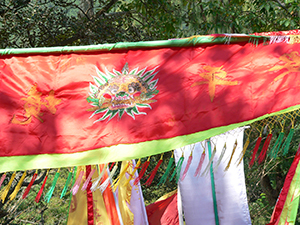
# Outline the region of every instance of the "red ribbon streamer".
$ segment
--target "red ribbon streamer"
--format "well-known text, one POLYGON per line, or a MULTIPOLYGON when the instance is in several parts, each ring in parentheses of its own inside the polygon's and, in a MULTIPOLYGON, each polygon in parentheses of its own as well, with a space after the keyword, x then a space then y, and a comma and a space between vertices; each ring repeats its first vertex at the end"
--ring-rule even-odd
POLYGON ((35 199, 35 202, 38 203, 39 201, 45 186, 48 176, 47 174, 44 179, 44 181, 35 199))
POLYGON ((150 162, 148 159, 146 162, 145 161, 141 167, 141 169, 139 174, 137 178, 135 179, 134 184, 135 185, 137 185, 140 180, 141 180, 145 173, 150 163, 150 162))
POLYGON ((258 150, 260 143, 262 139, 262 137, 259 137, 257 140, 256 144, 253 151, 252 158, 249 164, 250 167, 252 167, 254 163, 256 154, 258 150))
POLYGON ((29 184, 25 190, 25 192, 23 194, 22 199, 25 199, 29 192, 33 184, 33 183, 35 180, 37 176, 37 172, 36 174, 35 172, 29 184))
MULTIPOLYGON (((93 195, 91 190, 90 189, 92 185, 93 184, 89 181, 87 188, 87 209, 88 225, 94 225, 94 220, 93 203, 93 195)), ((86 177, 88 177, 91 171, 91 165, 87 166, 86 167, 86 177)))
POLYGON ((268 135, 262 149, 258 158, 259 158, 259 159, 258 163, 261 164, 264 160, 265 159, 267 150, 270 144, 270 142, 272 138, 272 134, 271 133, 269 134, 268 135))
POLYGON ((145 181, 145 185, 150 186, 155 176, 158 169, 162 163, 163 160, 161 158, 158 163, 153 170, 150 176, 146 182, 145 181))

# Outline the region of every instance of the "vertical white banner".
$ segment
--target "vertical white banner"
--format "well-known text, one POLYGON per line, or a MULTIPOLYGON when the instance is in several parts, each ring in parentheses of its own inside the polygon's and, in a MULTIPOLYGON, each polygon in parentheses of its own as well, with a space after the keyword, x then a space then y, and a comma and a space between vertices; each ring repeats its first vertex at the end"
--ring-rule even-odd
POLYGON ((184 180, 180 179, 178 184, 180 188, 184 217, 187 225, 200 225, 198 224, 213 225, 217 224, 224 225, 230 225, 234 224, 243 225, 250 225, 251 223, 247 200, 245 183, 243 162, 237 166, 238 160, 243 149, 243 134, 244 128, 239 128, 214 137, 210 138, 211 148, 211 152, 214 156, 213 161, 213 172, 216 201, 214 203, 212 188, 211 171, 209 168, 207 174, 202 174, 209 162, 209 155, 207 143, 206 141, 201 142, 175 150, 175 161, 177 162, 183 153, 185 158, 181 170, 182 175, 187 163, 189 155, 193 150, 193 159, 189 169, 184 180), (206 154, 199 177, 194 176, 197 167, 202 153, 204 149, 206 154), (214 206, 217 210, 217 222, 216 220, 214 206), (222 151, 226 142, 226 152, 222 151), (230 160, 229 170, 225 170, 230 160), (236 140, 237 145, 232 156, 236 140), (213 152, 216 146, 215 156, 213 152))

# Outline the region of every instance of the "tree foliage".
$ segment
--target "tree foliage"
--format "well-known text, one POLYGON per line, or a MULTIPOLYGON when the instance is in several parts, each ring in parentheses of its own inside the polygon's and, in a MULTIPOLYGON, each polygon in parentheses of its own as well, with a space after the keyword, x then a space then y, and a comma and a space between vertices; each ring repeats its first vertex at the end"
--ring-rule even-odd
MULTIPOLYGON (((95 44, 158 40, 216 33, 248 33, 299 29, 300 23, 300 0, 147 0, 2 0, 0 4, 0 48, 23 48, 95 44)), ((274 205, 297 147, 299 137, 298 126, 292 143, 292 150, 285 158, 281 155, 260 165, 254 165, 250 170, 248 166, 251 155, 249 150, 245 158, 245 167, 248 198, 253 224, 262 224, 269 220, 274 205)), ((53 198, 49 204, 42 202, 38 204, 33 203, 34 197, 39 189, 39 185, 34 186, 32 192, 25 200, 21 200, 19 195, 14 203, 7 204, 8 201, 0 205, 1 224, 9 223, 22 224, 30 223, 35 224, 61 224, 65 222, 68 205, 67 199, 60 200, 58 190, 62 189, 68 171, 63 169, 53 198)), ((163 187, 157 187, 159 177, 154 179, 153 185, 144 189, 146 203, 150 203, 163 194, 176 188, 176 184, 167 182, 163 187)), ((162 176, 168 160, 164 160, 157 177, 162 176)), ((257 135, 251 136, 250 149, 254 147, 257 135)), ((160 156, 152 157, 153 162, 149 165, 154 166, 160 156)), ((278 128, 274 132, 274 137, 279 133, 278 128)), ((49 188, 50 179, 45 189, 49 188)), ((164 159, 171 156, 165 154, 164 159)), ((17 178, 12 186, 16 186, 17 178)), ((9 181, 5 179, 5 184, 9 181)))

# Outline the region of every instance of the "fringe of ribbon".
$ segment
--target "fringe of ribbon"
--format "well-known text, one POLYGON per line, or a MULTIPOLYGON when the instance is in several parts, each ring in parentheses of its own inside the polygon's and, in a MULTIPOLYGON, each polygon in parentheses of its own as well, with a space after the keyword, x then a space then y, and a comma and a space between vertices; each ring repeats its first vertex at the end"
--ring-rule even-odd
POLYGON ((291 128, 289 133, 285 141, 282 146, 283 152, 283 156, 285 156, 288 152, 291 141, 294 134, 294 128, 291 128))
POLYGON ((269 133, 263 146, 258 158, 259 162, 258 160, 258 164, 260 164, 265 160, 266 154, 267 151, 270 144, 270 142, 272 138, 272 134, 270 133, 269 133))
POLYGON ((2 184, 6 177, 6 173, 5 173, 1 176, 0 183, 0 189, 2 185, 2 184))
POLYGON ((276 158, 278 153, 280 149, 280 148, 284 135, 283 131, 282 133, 281 131, 275 143, 271 152, 270 153, 272 158, 276 158))
POLYGON ((243 159, 247 149, 250 143, 250 137, 248 137, 244 145, 243 150, 240 155, 240 156, 237 162, 238 162, 237 165, 238 167, 240 165, 243 159))
POLYGON ((176 166, 173 172, 173 173, 170 178, 170 181, 172 181, 176 174, 176 183, 178 182, 180 175, 182 165, 184 160, 184 156, 182 152, 182 155, 178 161, 176 166))
POLYGON ((172 155, 169 161, 165 172, 161 178, 158 184, 156 185, 159 186, 165 183, 170 172, 174 166, 174 152, 172 152, 172 155))
MULTIPOLYGON (((185 179, 193 159, 193 151, 191 151, 184 170, 181 176, 181 172, 184 159, 183 152, 176 166, 174 163, 174 151, 172 154, 165 171, 157 185, 159 186, 165 183, 170 174, 172 169, 175 168, 169 180, 172 181, 175 177, 177 183, 181 177, 182 181, 185 179)), ((295 132, 294 126, 292 127, 283 143, 284 133, 283 131, 280 132, 272 149, 267 155, 275 159, 280 151, 284 157, 288 153, 291 142, 295 132)), ((105 164, 104 168, 91 186, 91 191, 94 191, 98 189, 102 192, 104 192, 110 183, 118 168, 118 163, 112 163, 110 167, 111 171, 109 175, 101 185, 99 185, 104 174, 109 164, 105 164)), ((150 163, 150 155, 147 160, 140 167, 141 159, 139 159, 133 170, 129 175, 128 179, 123 186, 129 185, 130 181, 134 179, 134 185, 137 185, 144 176, 150 163), (139 168, 140 172, 136 178, 135 174, 139 168)), ((195 177, 202 176, 207 174, 216 153, 216 144, 215 146, 210 159, 202 174, 201 171, 206 154, 204 149, 201 155, 198 165, 194 174, 195 177)), ((269 132, 258 157, 258 164, 261 164, 265 159, 273 136, 271 132, 269 132)), ((12 201, 16 197, 22 186, 28 171, 24 171, 22 176, 15 187, 13 192, 9 195, 9 201, 12 201)), ((132 165, 129 161, 123 169, 112 183, 112 188, 114 192, 119 184, 122 178, 126 173, 128 169, 132 165)), ((49 203, 55 188, 60 172, 60 168, 56 173, 50 188, 44 198, 47 203, 49 203)), ((14 172, 5 188, 0 193, 0 197, 3 204, 15 178, 17 172, 14 172)), ((150 173, 145 185, 150 186, 152 183, 157 172, 163 161, 163 153, 160 159, 154 169, 150 173)), ((78 191, 84 175, 84 169, 79 174, 70 191, 74 196, 78 191)), ((254 148, 249 166, 252 167, 256 158, 262 139, 261 134, 257 140, 254 148)), ((76 177, 72 168, 68 175, 68 176, 60 197, 61 199, 65 196, 73 176, 76 177)), ((237 166, 239 166, 243 159, 250 142, 249 135, 236 162, 237 166)), ((30 191, 32 186, 38 175, 38 170, 36 170, 31 179, 22 196, 24 200, 30 191)), ((224 157, 226 151, 228 150, 225 143, 222 149, 220 156, 213 169, 214 173, 216 171, 224 157)), ((35 202, 39 202, 48 177, 49 171, 51 169, 48 169, 42 185, 35 199, 35 202)), ((84 192, 87 188, 88 184, 92 179, 93 174, 97 171, 94 167, 86 179, 81 189, 84 192)), ((224 171, 229 169, 237 147, 237 139, 234 144, 230 158, 224 171)), ((1 175, 0 184, 0 188, 6 177, 6 173, 1 175)))
POLYGON ((206 176, 208 174, 210 167, 211 163, 212 164, 214 157, 216 153, 216 146, 214 146, 214 150, 213 151, 210 159, 205 169, 201 175, 201 176, 205 176, 204 175, 206 176))
POLYGON ((192 161, 193 156, 192 155, 193 151, 191 151, 191 153, 188 159, 187 164, 184 171, 182 176, 181 179, 183 181, 188 171, 192 161))
POLYGON ((60 198, 63 198, 65 195, 67 191, 72 178, 73 170, 73 168, 68 174, 67 181, 66 179, 66 184, 65 184, 61 194, 60 198))
POLYGON ((0 194, 1 198, 3 204, 5 200, 9 190, 16 175, 16 172, 14 172, 13 175, 12 175, 10 180, 6 187, 3 189, 3 192, 2 190, 0 194))
POLYGON ((194 175, 195 177, 199 177, 201 170, 205 157, 205 149, 204 149, 201 155, 199 163, 197 167, 194 175))
POLYGON ((93 168, 89 174, 89 175, 86 179, 86 180, 83 185, 81 189, 83 191, 85 191, 86 190, 88 185, 91 180, 93 175, 95 172, 95 168, 93 168))
POLYGON ((9 197, 9 200, 12 201, 16 196, 20 189, 23 182, 25 178, 27 173, 26 172, 25 170, 22 176, 19 181, 14 190, 9 197))
POLYGON ((141 163, 141 159, 139 159, 133 171, 131 171, 133 172, 129 174, 129 179, 128 177, 127 181, 122 185, 126 187, 129 183, 134 177, 135 173, 139 167, 141 163))
POLYGON ((115 165, 109 175, 106 179, 99 187, 100 191, 103 193, 105 191, 113 177, 116 172, 118 168, 118 164, 115 164, 115 165))
POLYGON ((25 199, 27 196, 36 178, 38 174, 37 173, 37 169, 33 176, 29 184, 25 190, 23 194, 22 199, 25 199))
POLYGON ((128 168, 129 168, 130 164, 129 161, 126 165, 115 180, 113 181, 112 186, 113 191, 115 192, 117 187, 118 187, 119 184, 122 178, 125 174, 126 173, 128 168))
POLYGON ((50 169, 48 169, 42 185, 35 199, 35 202, 38 203, 40 199, 45 186, 46 182, 48 178, 48 176, 50 169))
POLYGON ((134 184, 135 185, 137 185, 143 177, 150 163, 150 160, 151 156, 149 156, 146 162, 145 161, 141 167, 140 173, 139 174, 137 178, 135 179, 134 184))
POLYGON ((78 192, 82 179, 84 174, 84 170, 81 170, 79 173, 78 177, 73 186, 71 189, 72 194, 75 195, 76 195, 77 191, 78 192))
POLYGON ((145 185, 150 186, 156 174, 158 169, 162 163, 163 161, 163 154, 162 154, 160 159, 155 167, 151 173, 148 179, 145 183, 145 185))
POLYGON ((226 142, 223 147, 220 155, 218 160, 213 169, 213 173, 214 171, 215 173, 222 160, 226 151, 227 147, 226 146, 226 142))
POLYGON ((260 137, 258 137, 256 144, 253 150, 252 158, 249 164, 250 169, 253 165, 256 157, 256 154, 257 152, 262 139, 261 135, 260 137))
POLYGON ((47 193, 44 198, 47 203, 49 203, 50 200, 53 194, 56 184, 60 174, 60 169, 58 169, 58 171, 56 173, 50 188, 48 192, 47 193))
MULTIPOLYGON (((104 167, 99 176, 96 180, 96 181, 93 182, 91 188, 90 188, 92 192, 96 191, 99 183, 100 183, 102 178, 104 174, 106 169, 108 166, 109 165, 105 164, 104 167)), ((118 162, 114 167, 114 168, 116 167, 117 169, 118 165, 118 162)))
POLYGON ((233 158, 233 156, 237 147, 237 139, 234 144, 234 145, 231 156, 227 165, 224 171, 226 171, 230 168, 231 162, 233 158))

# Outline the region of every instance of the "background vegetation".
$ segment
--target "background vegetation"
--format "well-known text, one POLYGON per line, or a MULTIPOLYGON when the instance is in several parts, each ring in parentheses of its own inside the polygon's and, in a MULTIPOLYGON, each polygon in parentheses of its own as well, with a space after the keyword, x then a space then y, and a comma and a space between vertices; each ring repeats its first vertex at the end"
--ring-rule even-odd
MULTIPOLYGON (((299 29, 300 15, 300 0, 1 0, 0 5, 0 48, 23 48, 59 46, 68 46, 123 42, 159 40, 217 33, 248 33, 299 29)), ((285 158, 279 154, 277 158, 269 160, 260 165, 255 164, 250 170, 248 166, 252 151, 259 133, 252 132, 251 137, 251 142, 245 157, 245 172, 249 206, 253 224, 264 224, 268 222, 286 174, 290 166, 299 141, 299 128, 297 126, 290 152, 285 158)), ((19 194, 13 202, 0 203, 0 224, 65 224, 69 205, 67 197, 58 199, 67 177, 68 169, 62 169, 54 195, 49 204, 42 201, 36 205, 34 200, 45 174, 41 172, 33 189, 25 200, 21 200, 19 194)), ((175 183, 167 183, 163 186, 157 187, 157 177, 152 186, 143 189, 146 203, 150 203, 165 193, 177 188, 175 183)), ((52 170, 44 190, 48 190, 56 170, 52 170)), ((164 159, 164 163, 158 172, 158 178, 162 175, 168 161, 164 159)), ((280 130, 280 126, 276 125, 274 132, 274 139, 276 139, 280 130)), ((152 157, 153 162, 149 165, 154 166, 160 157, 152 157)), ((30 171, 25 181, 29 182, 34 171, 30 171)), ((21 178, 22 171, 16 177, 21 178)), ((12 187, 18 182, 16 178, 12 187)), ((286 127, 286 135, 290 127, 286 127)), ((8 183, 7 177, 3 185, 8 183)), ((169 158, 166 153, 165 159, 169 158)))

